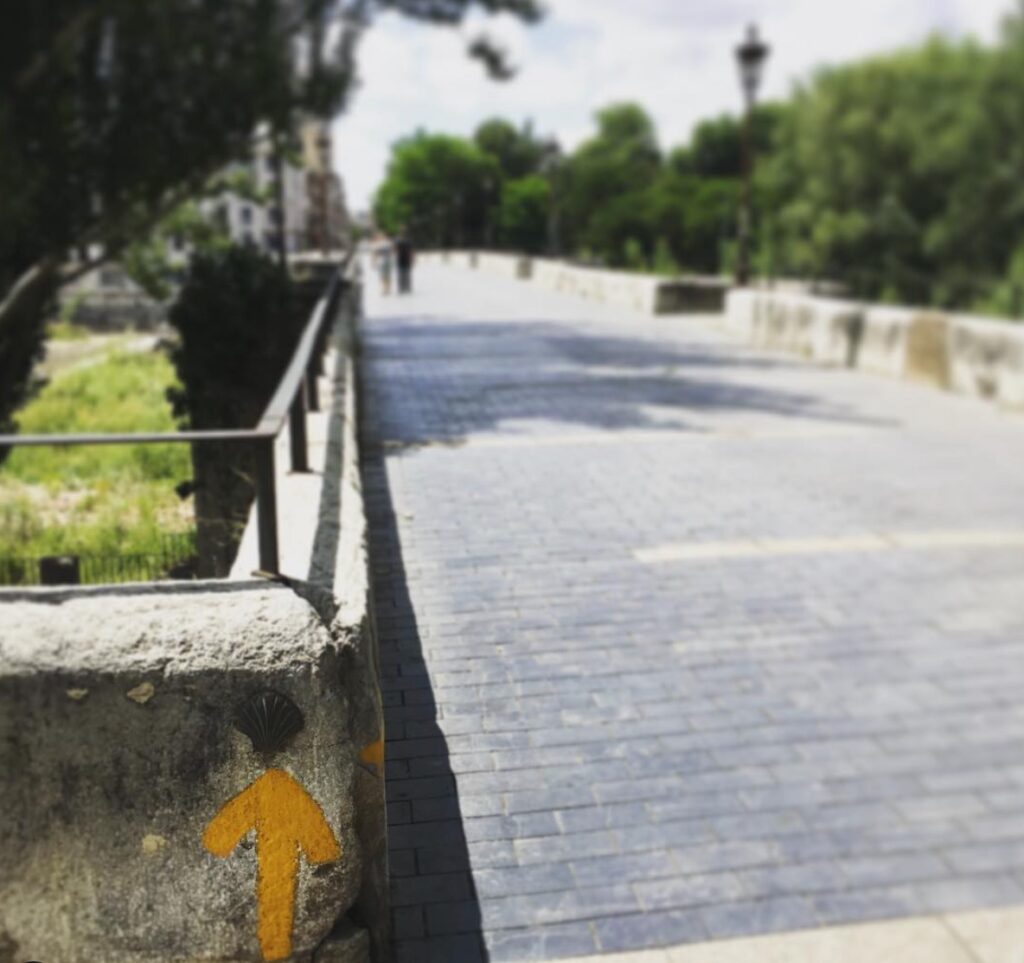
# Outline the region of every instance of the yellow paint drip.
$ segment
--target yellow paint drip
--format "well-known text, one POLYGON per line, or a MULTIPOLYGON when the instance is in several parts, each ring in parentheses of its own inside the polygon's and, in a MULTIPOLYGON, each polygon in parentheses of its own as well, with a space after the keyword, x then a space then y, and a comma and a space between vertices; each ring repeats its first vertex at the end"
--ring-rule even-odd
POLYGON ((365 746, 360 753, 359 757, 360 761, 366 764, 375 766, 379 769, 383 768, 384 758, 384 739, 382 737, 377 740, 365 746))
POLYGON ((333 862, 341 857, 340 847, 319 806, 296 780, 280 769, 270 769, 222 807, 206 828, 202 841, 208 851, 221 858, 229 856, 243 837, 252 830, 256 831, 258 937, 264 961, 281 960, 291 956, 295 898, 300 850, 311 863, 333 862))

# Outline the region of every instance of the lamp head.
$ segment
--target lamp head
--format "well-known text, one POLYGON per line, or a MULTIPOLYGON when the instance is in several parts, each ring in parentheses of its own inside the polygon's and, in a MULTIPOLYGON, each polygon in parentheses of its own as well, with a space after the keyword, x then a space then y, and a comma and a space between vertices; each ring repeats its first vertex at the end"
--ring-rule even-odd
POLYGON ((764 64, 771 49, 759 38, 756 26, 750 25, 748 29, 744 42, 735 49, 740 72, 741 82, 748 100, 752 101, 756 93, 761 81, 764 64))

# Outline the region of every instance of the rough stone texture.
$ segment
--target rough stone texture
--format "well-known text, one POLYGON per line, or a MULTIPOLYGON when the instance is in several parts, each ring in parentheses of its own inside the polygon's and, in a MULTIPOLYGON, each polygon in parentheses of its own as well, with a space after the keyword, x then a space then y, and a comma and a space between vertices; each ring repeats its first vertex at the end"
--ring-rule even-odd
POLYGON ((532 282, 540 288, 582 297, 605 304, 615 305, 647 314, 682 313, 721 310, 727 285, 714 279, 691 278, 668 279, 573 265, 560 261, 544 259, 534 259, 531 275, 532 282))
POLYGON ((954 394, 750 348, 708 324, 679 324, 464 271, 426 268, 412 298, 370 301, 363 354, 365 473, 385 685, 391 855, 398 959, 409 963, 543 960, 1024 900, 1024 599, 1021 592, 1024 418, 954 394), (701 558, 647 563, 636 551, 669 544, 704 547, 701 558), (912 548, 876 544, 890 532, 935 533, 912 548), (963 532, 1018 534, 1014 541, 942 539, 963 532))
POLYGON ((915 312, 906 308, 882 306, 870 306, 864 311, 863 329, 857 354, 857 367, 862 370, 895 378, 904 376, 907 363, 907 344, 908 332, 914 320, 915 312))
POLYGON ((314 956, 313 963, 366 963, 370 953, 370 940, 368 932, 347 923, 340 931, 335 931, 318 949, 314 956))
POLYGON ((951 386, 957 391, 982 397, 996 399, 1010 406, 1024 406, 1024 325, 973 317, 957 316, 952 319, 950 342, 951 367, 950 376, 951 386))
POLYGON ((203 849, 202 832, 221 806, 259 776, 267 766, 231 722, 236 706, 252 692, 270 687, 291 697, 305 716, 305 727, 272 763, 292 773, 320 805, 342 847, 342 861, 314 869, 301 865, 294 932, 295 953, 311 953, 358 891, 361 871, 352 804, 356 749, 348 740, 341 653, 311 607, 285 587, 236 584, 175 590, 92 590, 4 604, 0 660, 0 801, 0 851, 5 869, 0 884, 0 931, 17 950, 12 956, 75 963, 190 959, 260 960, 256 939, 255 851, 245 843, 229 858, 217 859, 203 849))
POLYGON ((1012 407, 1024 407, 1024 327, 1013 323, 899 307, 873 306, 797 293, 744 289, 730 291, 726 300, 725 325, 744 339, 762 347, 784 349, 824 363, 843 364, 886 376, 920 381, 966 394, 991 399, 1012 407))
POLYGON ((778 290, 732 289, 727 295, 724 319, 725 325, 744 340, 758 347, 788 351, 819 362, 852 367, 856 365, 863 328, 863 309, 859 304, 828 298, 812 297, 801 291, 778 290))
MULTIPOLYGON (((366 529, 359 476, 352 315, 343 313, 335 344, 333 372, 320 388, 325 408, 315 431, 322 472, 290 479, 282 467, 281 496, 310 501, 314 511, 283 512, 288 585, 237 578, 223 582, 7 592, 0 595, 0 860, 0 963, 30 958, 65 963, 163 963, 175 960, 255 961, 262 958, 256 935, 256 861, 252 835, 223 860, 203 849, 202 833, 221 807, 273 765, 291 774, 318 803, 341 846, 342 859, 314 867, 300 860, 292 961, 308 961, 327 934, 353 931, 341 917, 349 910, 373 931, 375 959, 384 960, 389 936, 382 759, 371 750, 382 738, 379 659, 370 605, 366 529), (248 694, 269 688, 291 697, 305 716, 305 726, 279 755, 261 759, 233 724, 235 708, 248 694)), ((367 962, 367 935, 354 933, 317 959, 367 962)))
POLYGON ((863 313, 859 305, 829 298, 812 298, 798 292, 761 291, 747 288, 730 290, 727 298, 726 319, 728 325, 745 339, 760 347, 790 351, 807 358, 830 364, 854 367, 862 329, 863 313))
POLYGON ((480 252, 477 259, 477 268, 481 270, 495 273, 512 279, 527 280, 531 279, 533 259, 527 256, 503 254, 487 252, 480 252))
POLYGON ((933 313, 921 312, 913 317, 907 336, 904 374, 908 379, 925 382, 941 388, 949 387, 949 325, 946 317, 933 313))

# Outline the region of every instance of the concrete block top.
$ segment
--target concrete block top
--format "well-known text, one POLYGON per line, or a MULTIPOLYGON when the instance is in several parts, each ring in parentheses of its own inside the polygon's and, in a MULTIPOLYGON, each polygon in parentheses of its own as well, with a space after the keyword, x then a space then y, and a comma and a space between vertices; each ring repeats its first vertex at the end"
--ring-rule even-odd
POLYGON ((315 665, 332 639, 309 604, 284 585, 256 582, 182 586, 128 586, 25 593, 20 600, 5 600, 0 638, 0 676, 46 672, 83 673, 135 672, 158 671, 165 675, 200 674, 210 670, 229 671, 234 667, 254 672, 273 672, 315 665))

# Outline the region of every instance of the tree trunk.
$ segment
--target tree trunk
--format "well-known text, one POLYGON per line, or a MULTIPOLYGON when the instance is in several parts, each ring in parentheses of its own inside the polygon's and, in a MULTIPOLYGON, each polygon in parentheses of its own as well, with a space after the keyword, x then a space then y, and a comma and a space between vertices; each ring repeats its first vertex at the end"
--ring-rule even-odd
MULTIPOLYGON (((59 281, 56 262, 45 258, 25 272, 10 289, 0 307, 0 434, 13 431, 13 416, 31 390, 33 367, 43 355, 47 314, 58 286, 59 281)), ((0 447, 0 462, 6 451, 0 447)))

